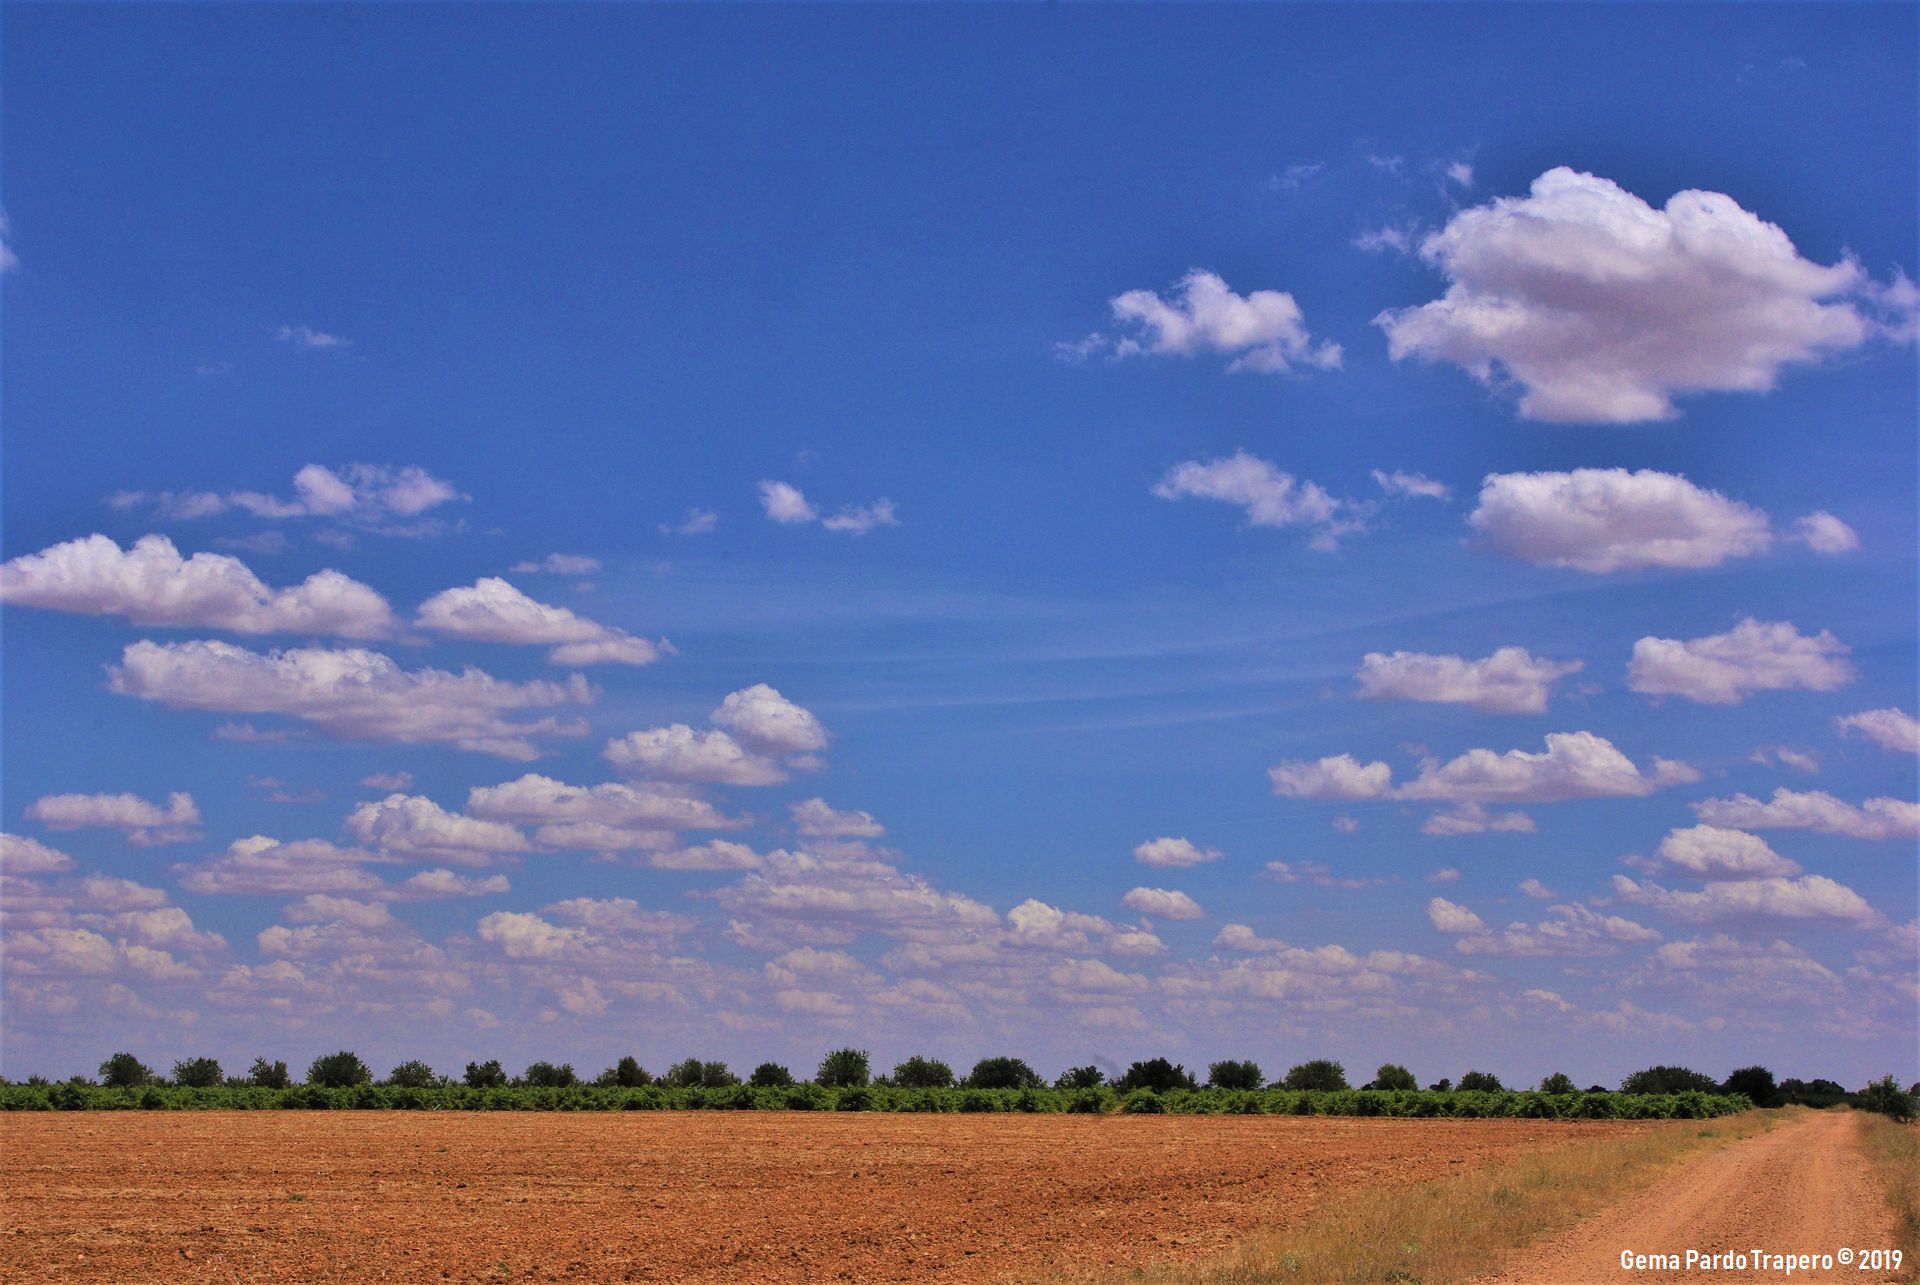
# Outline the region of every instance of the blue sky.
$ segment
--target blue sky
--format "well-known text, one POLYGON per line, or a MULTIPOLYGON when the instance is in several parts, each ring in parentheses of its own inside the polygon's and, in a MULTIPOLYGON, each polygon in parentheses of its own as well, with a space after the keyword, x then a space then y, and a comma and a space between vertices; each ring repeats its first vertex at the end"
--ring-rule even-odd
POLYGON ((373 1060, 778 1058, 802 1066, 851 1039, 882 1060, 1019 1051, 1047 1069, 1104 1057, 1406 1060, 1426 1080, 1476 1067, 1606 1082, 1653 1060, 1841 1078, 1917 1074, 1915 998, 1915 14, 1901 6, 1058 8, 21 7, 4 14, 4 555, 4 1073, 86 1069, 113 1050, 298 1060, 348 1041, 373 1060))

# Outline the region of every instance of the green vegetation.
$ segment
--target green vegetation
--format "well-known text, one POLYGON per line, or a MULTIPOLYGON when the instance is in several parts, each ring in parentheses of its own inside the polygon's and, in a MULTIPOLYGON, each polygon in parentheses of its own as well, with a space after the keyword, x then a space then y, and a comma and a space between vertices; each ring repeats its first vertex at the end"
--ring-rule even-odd
POLYGON ((98 1072, 102 1084, 111 1087, 131 1087, 144 1085, 152 1081, 154 1077, 150 1069, 131 1053, 120 1052, 112 1055, 100 1065, 98 1072))
POLYGON ((865 1086, 870 1080, 870 1060, 867 1052, 849 1047, 826 1053, 816 1075, 816 1082, 825 1088, 852 1088, 865 1086))
POLYGON ((767 1088, 791 1086, 794 1082, 792 1074, 787 1067, 773 1062, 765 1062, 756 1067, 749 1077, 748 1084, 755 1088, 767 1088))
POLYGON ((951 1088, 955 1083, 954 1074, 950 1066, 944 1061, 913 1055, 896 1065, 889 1078, 893 1085, 904 1088, 951 1088))
POLYGON ((1348 1086, 1344 1068, 1339 1062, 1322 1059, 1318 1059, 1291 1067, 1287 1072, 1282 1082, 1283 1087, 1296 1090, 1325 1092, 1346 1090, 1348 1086))
POLYGON ((977 1062, 964 1081, 966 1088, 982 1090, 1038 1088, 1044 1083, 1034 1069, 1023 1060, 1015 1057, 987 1057, 977 1062))
POLYGON ((1920 1103, 1912 1092, 1900 1086, 1893 1075, 1889 1074, 1881 1079, 1870 1083, 1855 1096, 1854 1104, 1860 1110, 1882 1114, 1899 1123, 1911 1123, 1920 1113, 1920 1103))
POLYGON ((175 1061, 171 1075, 172 1082, 183 1087, 200 1088, 214 1087, 223 1083, 223 1073, 220 1063, 216 1059, 202 1057, 175 1061))
POLYGON ((1622 1082, 1621 1091, 1627 1093, 1679 1093, 1693 1091, 1712 1093, 1718 1091, 1719 1084, 1711 1077, 1684 1067, 1656 1066, 1629 1074, 1622 1082))
MULTIPOLYGON (((1380 1066, 1377 1070, 1373 1081, 1365 1087, 1378 1090, 1413 1090, 1418 1088, 1417 1082, 1412 1072, 1405 1067, 1397 1064, 1387 1063, 1380 1066)), ((1573 1086, 1569 1085, 1565 1091, 1571 1092, 1573 1086)))
MULTIPOLYGON (((1576 1087, 1570 1076, 1560 1072, 1556 1072, 1544 1077, 1539 1087, 1540 1092, 1550 1094, 1562 1094, 1576 1092, 1576 1087)), ((1756 1100, 1756 1105, 1766 1105, 1760 1103, 1756 1100)))
POLYGON ((387 1077, 386 1084, 395 1087, 422 1089, 434 1087, 440 1080, 429 1064, 419 1060, 410 1060, 399 1064, 392 1069, 387 1077))
POLYGON ((357 1055, 349 1051, 342 1051, 317 1057, 310 1065, 306 1079, 307 1085, 331 1088, 337 1088, 368 1084, 372 1078, 372 1072, 357 1055))
POLYGON ((1265 1086, 1264 1073, 1256 1062, 1249 1060, 1239 1061, 1227 1060, 1213 1063, 1209 1067, 1208 1085, 1215 1088, 1231 1090, 1256 1090, 1265 1086))
POLYGON ((269 1062, 265 1057, 257 1057, 254 1061, 247 1078, 249 1083, 257 1087, 273 1089, 284 1089, 290 1087, 291 1079, 286 1061, 277 1061, 269 1062))

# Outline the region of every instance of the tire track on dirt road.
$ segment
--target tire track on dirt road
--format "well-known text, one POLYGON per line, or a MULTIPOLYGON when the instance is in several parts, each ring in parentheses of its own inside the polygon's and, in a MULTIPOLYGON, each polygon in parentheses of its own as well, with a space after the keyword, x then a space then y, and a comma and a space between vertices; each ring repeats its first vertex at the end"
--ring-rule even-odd
POLYGON ((1872 1285, 1906 1279, 1894 1271, 1861 1271, 1858 1262, 1839 1266, 1840 1251, 1888 1250, 1895 1246, 1893 1217, 1862 1146, 1860 1117, 1846 1110, 1820 1111, 1687 1161, 1648 1187, 1575 1225, 1516 1251, 1499 1272, 1482 1278, 1475 1285, 1702 1285, 1706 1283, 1843 1282, 1872 1285), (1755 1249, 1779 1254, 1802 1253, 1835 1255, 1832 1270, 1785 1270, 1782 1264, 1763 1265, 1751 1258, 1755 1249), (1685 1268, 1685 1255, 1690 1248, 1703 1254, 1748 1253, 1748 1269, 1685 1268), (1680 1255, 1681 1270, 1623 1267, 1621 1253, 1680 1255))

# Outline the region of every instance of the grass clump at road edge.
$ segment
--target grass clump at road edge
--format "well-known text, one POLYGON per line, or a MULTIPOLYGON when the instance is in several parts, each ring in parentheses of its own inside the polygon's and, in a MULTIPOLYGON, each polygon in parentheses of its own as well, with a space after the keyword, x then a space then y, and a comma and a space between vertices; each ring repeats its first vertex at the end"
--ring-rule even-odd
POLYGON ((1893 1213, 1897 1245, 1904 1255, 1902 1280, 1920 1280, 1920 1125, 1899 1122, 1886 1116, 1863 1114, 1862 1125, 1867 1151, 1872 1158, 1875 1174, 1886 1194, 1893 1213))
POLYGON ((1693 1127, 1674 1125, 1630 1136, 1579 1142, 1463 1174, 1442 1182, 1358 1190, 1337 1198, 1297 1227, 1255 1234, 1226 1253, 1200 1263, 1147 1268, 1123 1275, 1091 1275, 1068 1279, 1155 1285, 1348 1285, 1457 1285, 1495 1269, 1504 1253, 1572 1223, 1655 1177, 1662 1168, 1701 1147, 1721 1145, 1766 1130, 1788 1117, 1790 1110, 1753 1111, 1693 1127))

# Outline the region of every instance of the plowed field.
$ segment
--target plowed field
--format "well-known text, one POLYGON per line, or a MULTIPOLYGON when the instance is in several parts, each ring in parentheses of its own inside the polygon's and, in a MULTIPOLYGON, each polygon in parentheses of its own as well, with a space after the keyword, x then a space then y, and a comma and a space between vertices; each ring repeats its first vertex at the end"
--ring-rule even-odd
POLYGON ((0 1277, 10 1281, 324 1281, 987 1282, 1072 1269, 1202 1257, 1256 1225, 1295 1222, 1340 1189, 1443 1179, 1465 1167, 1573 1141, 1681 1124, 1230 1117, 815 1115, 803 1113, 496 1114, 271 1112, 18 1113, 0 1119, 0 1277))

